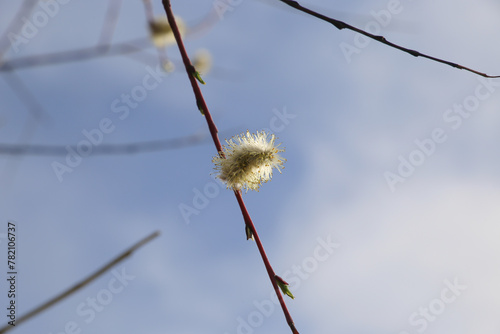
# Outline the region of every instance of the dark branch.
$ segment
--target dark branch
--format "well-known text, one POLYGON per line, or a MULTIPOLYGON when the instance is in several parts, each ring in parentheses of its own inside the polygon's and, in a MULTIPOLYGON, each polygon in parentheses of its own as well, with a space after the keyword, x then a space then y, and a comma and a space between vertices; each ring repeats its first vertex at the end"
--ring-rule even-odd
POLYGON ((421 57, 429 59, 433 61, 451 66, 455 68, 468 71, 487 78, 500 78, 500 75, 492 76, 472 69, 453 62, 448 61, 421 53, 415 50, 412 50, 390 42, 383 36, 375 35, 355 27, 338 20, 326 16, 311 10, 302 6, 297 2, 293 0, 278 0, 298 10, 330 23, 340 30, 344 29, 348 29, 368 37, 379 42, 404 52, 416 57, 421 57))

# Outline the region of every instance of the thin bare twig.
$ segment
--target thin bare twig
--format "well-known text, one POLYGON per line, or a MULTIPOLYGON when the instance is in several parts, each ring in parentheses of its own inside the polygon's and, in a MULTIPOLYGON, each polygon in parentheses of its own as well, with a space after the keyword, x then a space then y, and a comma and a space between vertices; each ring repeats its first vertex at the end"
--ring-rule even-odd
POLYGON ((418 52, 418 51, 409 49, 388 41, 384 36, 375 35, 355 27, 341 21, 331 18, 302 6, 297 1, 291 0, 278 0, 300 11, 313 16, 329 23, 330 23, 340 30, 344 29, 348 29, 368 37, 376 41, 409 54, 416 57, 421 57, 459 69, 468 71, 486 78, 500 78, 500 75, 493 76, 475 70, 456 63, 431 56, 418 52))
POLYGON ((66 51, 45 54, 22 57, 7 60, 3 63, 0 63, 0 71, 7 71, 11 70, 38 66, 51 65, 87 60, 99 57, 123 55, 127 54, 136 53, 148 48, 152 47, 149 38, 139 38, 124 42, 110 45, 101 45, 66 51))
MULTIPOLYGON (((160 232, 156 231, 138 242, 132 246, 94 273, 58 295, 24 315, 16 319, 16 326, 35 316, 39 313, 46 310, 55 304, 86 286, 111 268, 129 256, 135 251, 155 238, 159 236, 160 232)), ((0 329, 0 334, 16 327, 9 325, 7 325, 0 329)))
POLYGON ((116 26, 119 16, 120 8, 121 10, 122 0, 109 0, 108 5, 107 11, 105 17, 101 31, 101 34, 99 38, 98 45, 105 45, 109 48, 111 44, 112 39, 116 26))
POLYGON ((29 15, 35 6, 38 2, 38 0, 24 0, 20 8, 16 14, 11 21, 9 25, 0 38, 0 62, 1 64, 4 53, 8 51, 12 45, 9 38, 9 34, 14 34, 18 33, 25 23, 22 19, 25 16, 29 15))
MULTIPOLYGON (((92 155, 125 155, 161 151, 186 147, 202 143, 208 136, 198 134, 180 138, 123 144, 102 144, 94 147, 92 151, 92 155)), ((59 156, 68 154, 68 147, 76 151, 77 146, 61 145, 48 145, 16 144, 0 144, 0 155, 20 155, 43 156, 59 156)))
MULTIPOLYGON (((212 118, 197 81, 195 78, 196 71, 189 58, 186 51, 171 8, 170 0, 161 0, 165 9, 169 23, 172 29, 174 35, 185 66, 186 72, 190 81, 196 100, 197 107, 204 115, 218 153, 223 156, 222 147, 218 135, 217 128, 212 118)), ((245 205, 240 191, 234 191, 236 197, 245 221, 246 226, 253 232, 254 238, 272 284, 275 291, 288 324, 293 334, 298 334, 291 316, 287 308, 275 279, 275 273, 268 259, 256 229, 245 205)))

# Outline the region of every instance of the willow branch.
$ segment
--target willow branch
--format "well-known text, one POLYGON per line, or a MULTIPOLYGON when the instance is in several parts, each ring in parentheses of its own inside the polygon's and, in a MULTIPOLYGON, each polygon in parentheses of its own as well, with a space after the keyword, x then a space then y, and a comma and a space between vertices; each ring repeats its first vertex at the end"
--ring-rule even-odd
POLYGON ((356 32, 381 43, 409 54, 415 57, 421 57, 459 69, 471 72, 486 78, 500 78, 500 75, 492 76, 450 61, 445 60, 424 54, 418 51, 406 48, 397 44, 390 42, 384 37, 379 35, 375 35, 350 25, 346 23, 326 16, 302 6, 297 2, 293 0, 278 0, 300 11, 332 24, 339 30, 346 29, 356 32))
MULTIPOLYGON (((170 0, 161 0, 165 9, 169 23, 172 29, 174 35, 185 66, 186 72, 190 81, 196 100, 196 105, 205 117, 210 132, 218 153, 223 154, 222 146, 218 137, 217 132, 218 132, 202 93, 195 77, 196 71, 189 58, 186 51, 171 8, 170 0)), ((291 329, 293 334, 299 334, 289 313, 278 286, 275 279, 275 274, 269 261, 255 227, 243 201, 241 191, 234 191, 235 195, 243 215, 245 223, 252 231, 254 238, 272 284, 278 298, 286 319, 291 329)))
POLYGON ((287 322, 291 329, 293 334, 300 334, 295 327, 293 320, 290 314, 284 301, 283 297, 277 284, 275 278, 276 275, 268 259, 262 243, 256 229, 245 205, 242 196, 241 191, 234 191, 236 197, 244 218, 245 223, 251 230, 260 254, 263 260, 267 272, 279 301, 284 313, 287 322))

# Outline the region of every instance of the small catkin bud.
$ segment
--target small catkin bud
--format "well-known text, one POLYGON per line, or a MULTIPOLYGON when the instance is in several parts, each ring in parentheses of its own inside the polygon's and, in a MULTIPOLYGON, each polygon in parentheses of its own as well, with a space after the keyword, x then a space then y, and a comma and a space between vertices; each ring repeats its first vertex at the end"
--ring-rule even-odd
POLYGON ((209 51, 205 49, 199 49, 195 54, 193 58, 193 65, 197 71, 201 74, 207 74, 210 70, 212 66, 212 57, 209 51))
MULTIPOLYGON (((175 44, 175 38, 172 30, 170 26, 167 18, 162 16, 157 18, 152 22, 149 23, 150 35, 154 45, 159 48, 165 47, 170 45, 175 44)), ((176 16, 175 18, 180 34, 185 35, 186 27, 182 19, 176 16)))

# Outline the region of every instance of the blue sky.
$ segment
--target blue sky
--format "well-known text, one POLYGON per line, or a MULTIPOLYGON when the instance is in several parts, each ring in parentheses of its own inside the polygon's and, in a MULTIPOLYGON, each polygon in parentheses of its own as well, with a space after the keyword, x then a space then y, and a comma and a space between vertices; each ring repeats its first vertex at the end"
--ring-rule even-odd
MULTIPOLYGON (((274 1, 224 1, 232 8, 199 32, 186 36, 185 44, 190 56, 203 47, 212 54, 213 66, 201 88, 223 140, 241 132, 272 128, 285 148, 286 168, 257 192, 243 195, 275 271, 289 281, 296 300, 285 299, 300 333, 498 333, 499 296, 500 178, 499 131, 500 80, 484 80, 473 74, 402 53, 372 41, 367 43, 348 30, 341 31, 274 1), (342 51, 347 46, 356 52, 348 56, 342 51)), ((197 145, 153 153, 104 156, 91 153, 60 180, 53 169, 54 162, 65 163, 65 156, 0 156, 0 233, 5 233, 8 220, 18 225, 19 315, 83 278, 149 233, 160 229, 161 236, 77 294, 14 330, 19 333, 61 333, 74 322, 83 333, 289 333, 280 307, 271 303, 272 288, 254 242, 245 240, 243 220, 233 194, 212 178, 214 146, 208 139, 197 145), (189 205, 198 211, 186 219, 178 208, 189 205)), ((176 46, 166 50, 178 69, 159 79, 156 86, 121 120, 112 103, 126 94, 137 93, 158 63, 154 47, 133 56, 108 57, 72 63, 20 69, 15 72, 43 108, 43 120, 37 121, 7 83, 11 74, 1 72, 0 143, 9 144, 76 145, 85 139, 84 132, 104 127, 102 145, 170 139, 209 134, 204 119, 200 116, 176 46)), ((337 3, 317 0, 300 3, 361 28, 372 27, 392 42, 491 74, 500 74, 498 60, 499 5, 494 1, 365 1, 337 3)), ((26 43, 4 54, 4 60, 97 45, 107 7, 107 1, 60 1, 57 13, 26 43)), ((142 1, 124 1, 112 41, 116 43, 149 36, 142 1)), ((198 25, 214 7, 214 1, 172 2, 173 10, 191 27, 198 25)), ((20 5, 3 3, 0 18, 0 31, 4 32, 20 5)), ((164 14, 160 0, 153 3, 156 15, 164 14)), ((27 18, 31 21, 43 8, 39 3, 27 18)))

